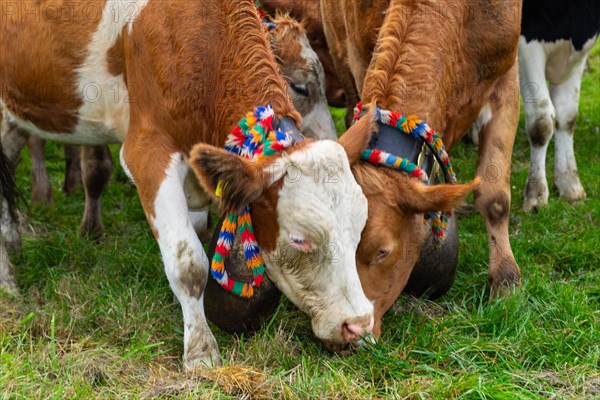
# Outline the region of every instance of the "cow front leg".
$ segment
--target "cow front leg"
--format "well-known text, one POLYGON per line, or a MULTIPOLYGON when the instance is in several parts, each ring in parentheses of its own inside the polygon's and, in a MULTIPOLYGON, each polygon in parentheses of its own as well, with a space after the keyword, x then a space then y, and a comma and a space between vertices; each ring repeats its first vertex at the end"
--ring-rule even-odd
POLYGON ((536 42, 528 43, 521 37, 519 52, 520 88, 524 106, 526 130, 530 145, 530 169, 526 184, 523 208, 524 211, 530 211, 546 205, 548 201, 549 193, 546 175, 546 156, 548 145, 554 133, 555 119, 555 112, 546 83, 545 70, 546 56, 541 46, 536 42))
POLYGON ((81 234, 85 237, 98 238, 103 234, 103 227, 101 219, 101 197, 109 181, 112 171, 112 159, 108 146, 82 146, 81 153, 82 177, 85 190, 85 206, 84 215, 80 227, 81 234))
POLYGON ((80 146, 66 145, 64 146, 65 164, 65 178, 63 186, 63 192, 68 195, 72 194, 75 190, 77 188, 83 184, 81 169, 80 146))
POLYGON ((490 104, 492 115, 491 121, 483 127, 480 137, 477 175, 481 177, 481 187, 475 191, 475 204, 484 219, 486 224, 490 258, 489 258, 488 281, 494 293, 504 286, 520 283, 520 271, 513 255, 509 239, 508 225, 511 201, 510 182, 511 155, 519 117, 519 108, 518 93, 514 86, 518 81, 516 64, 498 83, 495 92, 502 97, 490 104))
MULTIPOLYGON (((0 232, 0 291, 4 291, 12 293, 18 293, 14 268, 9 257, 7 248, 10 244, 5 236, 5 231, 8 232, 16 225, 12 219, 16 218, 15 211, 15 194, 16 190, 13 179, 14 175, 9 161, 3 152, 1 142, 0 143, 0 224, 2 229, 0 232)), ((17 231, 17 241, 19 238, 17 231)))
MULTIPOLYGON (((171 287, 181 306, 184 323, 184 351, 183 360, 185 369, 189 370, 202 365, 214 366, 220 364, 220 358, 216 341, 207 323, 204 311, 203 300, 204 291, 208 275, 208 259, 199 240, 189 215, 187 202, 183 187, 185 178, 189 171, 187 156, 175 150, 168 152, 163 148, 163 153, 126 142, 122 150, 122 166, 136 184, 141 202, 160 249, 167 277, 171 287)), ((160 138, 153 136, 153 143, 160 142, 160 138)))
POLYGON ((581 183, 578 175, 573 143, 574 133, 578 111, 581 81, 584 69, 586 58, 583 58, 567 81, 559 85, 550 85, 550 93, 556 112, 555 152, 554 175, 554 181, 559 191, 560 196, 564 197, 569 202, 573 202, 586 199, 586 193, 581 183))
MULTIPOLYGON (((2 149, 9 164, 8 172, 14 177, 17 166, 21 158, 21 152, 27 143, 29 135, 26 131, 10 121, 8 114, 5 110, 3 117, 0 121, 0 139, 2 142, 2 149)), ((5 199, 2 197, 2 208, 0 218, 0 236, 9 249, 20 248, 21 243, 20 239, 19 222, 15 215, 8 212, 5 199)))
POLYGON ((31 159, 32 167, 32 189, 31 199, 33 203, 47 203, 51 205, 54 205, 53 190, 48 175, 45 164, 45 154, 44 150, 45 144, 45 140, 35 136, 31 136, 27 143, 31 159))
POLYGON ((28 134, 13 123, 9 121, 8 116, 4 111, 4 115, 0 114, 0 151, 2 152, 0 163, 1 173, 0 204, 0 289, 6 291, 15 293, 18 291, 15 276, 14 268, 10 260, 8 252, 9 249, 17 248, 21 245, 17 212, 14 208, 14 201, 16 189, 14 185, 14 179, 16 167, 20 159, 22 148, 27 144, 28 134), (14 199, 10 202, 8 199, 14 199))

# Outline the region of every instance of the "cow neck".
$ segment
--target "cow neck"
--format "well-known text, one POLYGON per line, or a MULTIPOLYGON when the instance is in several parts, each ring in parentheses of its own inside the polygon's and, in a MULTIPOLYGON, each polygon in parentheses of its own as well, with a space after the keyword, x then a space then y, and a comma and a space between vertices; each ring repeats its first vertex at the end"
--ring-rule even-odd
MULTIPOLYGON (((249 204, 240 213, 228 212, 223 221, 210 267, 211 275, 224 289, 242 297, 251 298, 254 293, 254 287, 260 286, 264 276, 265 266, 255 234, 252 222, 252 211, 249 204), (225 264, 226 259, 230 256, 232 245, 238 232, 243 246, 246 266, 252 273, 252 282, 245 282, 236 280, 228 274, 225 264)), ((261 163, 267 162, 271 158, 304 139, 298 130, 294 120, 289 117, 276 118, 270 105, 266 107, 258 107, 239 122, 230 135, 225 145, 225 149, 248 159, 261 163)), ((221 181, 220 181, 215 195, 220 196, 221 181)))
POLYGON ((422 15, 435 15, 435 5, 419 2, 392 2, 387 11, 381 25, 370 62, 365 72, 360 98, 366 104, 373 103, 384 109, 398 111, 404 114, 413 114, 425 119, 434 127, 444 130, 443 101, 450 96, 431 96, 432 93, 439 93, 446 90, 448 77, 452 76, 454 65, 446 61, 446 54, 456 46, 452 41, 453 37, 440 37, 439 32, 454 32, 457 28, 452 26, 452 22, 442 18, 434 23, 422 15), (440 60, 432 63, 431 60, 440 60))
POLYGON ((267 35, 258 17, 255 5, 249 1, 223 1, 221 18, 227 39, 220 56, 220 62, 218 82, 224 83, 215 88, 216 121, 221 132, 228 132, 246 112, 261 104, 271 104, 276 115, 280 117, 287 117, 298 122, 302 119, 293 106, 287 94, 286 86, 270 46, 267 35))
MULTIPOLYGON (((375 165, 388 167, 402 172, 419 179, 426 184, 434 183, 435 177, 430 174, 436 168, 440 168, 447 183, 456 184, 457 180, 449 157, 446 151, 441 137, 425 122, 414 116, 404 116, 400 113, 376 108, 376 119, 378 126, 378 132, 373 135, 367 147, 361 155, 361 160, 366 161, 375 165)), ((443 243, 448 220, 451 215, 451 211, 426 213, 426 218, 430 220, 435 245, 439 246, 443 243)), ((359 102, 355 108, 354 122, 358 121, 364 113, 363 104, 359 102)))

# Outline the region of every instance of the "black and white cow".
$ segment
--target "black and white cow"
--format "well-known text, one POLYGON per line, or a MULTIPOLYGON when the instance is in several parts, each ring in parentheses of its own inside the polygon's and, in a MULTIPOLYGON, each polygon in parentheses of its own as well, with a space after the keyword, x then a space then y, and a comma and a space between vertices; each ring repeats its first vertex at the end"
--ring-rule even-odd
POLYGON ((528 211, 547 204, 549 194, 545 170, 545 161, 548 144, 553 134, 555 135, 555 157, 554 180, 561 196, 570 202, 586 199, 586 194, 578 176, 573 146, 573 137, 578 108, 581 80, 587 58, 597 39, 600 31, 600 0, 523 0, 522 28, 519 49, 520 87, 523 99, 526 118, 526 129, 531 149, 531 165, 526 187, 523 210, 528 211))

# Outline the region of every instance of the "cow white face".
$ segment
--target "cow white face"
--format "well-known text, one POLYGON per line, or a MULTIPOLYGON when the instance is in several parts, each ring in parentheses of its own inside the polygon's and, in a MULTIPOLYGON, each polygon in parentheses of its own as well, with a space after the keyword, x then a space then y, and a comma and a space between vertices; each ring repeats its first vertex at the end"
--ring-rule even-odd
MULTIPOLYGON (((357 154, 350 156, 348 146, 354 154, 362 150, 367 143, 344 145, 330 140, 314 141, 308 139, 266 165, 258 165, 220 149, 204 144, 198 145, 192 150, 190 162, 204 189, 213 196, 217 187, 221 186, 220 197, 214 199, 226 209, 237 211, 249 204, 253 205, 253 222, 258 242, 265 260, 269 277, 296 305, 310 316, 315 335, 336 350, 358 340, 373 329, 373 306, 364 294, 357 272, 355 256, 361 233, 365 225, 367 216, 367 202, 351 171, 349 159, 358 160, 357 154)), ((370 118, 364 118, 345 135, 352 136, 350 131, 364 129, 370 118)))
POLYGON ((269 277, 286 296, 311 317, 313 330, 318 338, 331 343, 342 344, 357 340, 361 329, 366 332, 372 324, 373 306, 364 294, 356 269, 355 254, 367 216, 367 201, 353 175, 345 152, 342 146, 332 141, 327 140, 311 143, 303 149, 284 156, 271 166, 273 177, 283 176, 283 184, 279 190, 276 211, 279 229, 274 249, 263 253, 267 263, 269 277))

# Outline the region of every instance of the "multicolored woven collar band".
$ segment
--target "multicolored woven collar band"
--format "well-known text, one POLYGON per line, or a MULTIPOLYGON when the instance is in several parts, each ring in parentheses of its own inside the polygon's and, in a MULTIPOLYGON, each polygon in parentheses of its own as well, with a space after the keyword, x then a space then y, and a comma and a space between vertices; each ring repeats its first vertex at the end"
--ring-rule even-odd
MULTIPOLYGON (((238 214, 229 212, 223 222, 210 267, 211 276, 225 289, 241 297, 252 297, 254 293, 254 287, 258 287, 262 283, 265 267, 253 230, 250 205, 238 214), (225 259, 229 257, 235 236, 236 230, 240 233, 244 250, 246 265, 252 272, 253 282, 239 282, 229 277, 225 268, 225 259)), ((258 107, 239 122, 227 139, 225 149, 246 158, 259 163, 265 159, 285 150, 293 144, 292 135, 277 129, 273 128, 274 111, 270 105, 263 107, 258 107)))
MULTIPOLYGON (((379 124, 391 126, 400 132, 412 136, 415 140, 425 143, 441 165, 447 183, 456 184, 457 180, 449 157, 446 151, 441 138, 427 123, 414 116, 404 116, 396 112, 376 108, 376 119, 379 124)), ((430 183, 426 172, 415 164, 401 157, 376 149, 365 149, 361 155, 361 159, 376 165, 384 166, 404 172, 421 180, 426 184, 430 183)), ((452 215, 452 211, 429 212, 425 216, 430 222, 435 244, 439 247, 444 242, 448 219, 452 215)), ((354 110, 354 123, 364 115, 362 103, 358 102, 354 110)))

